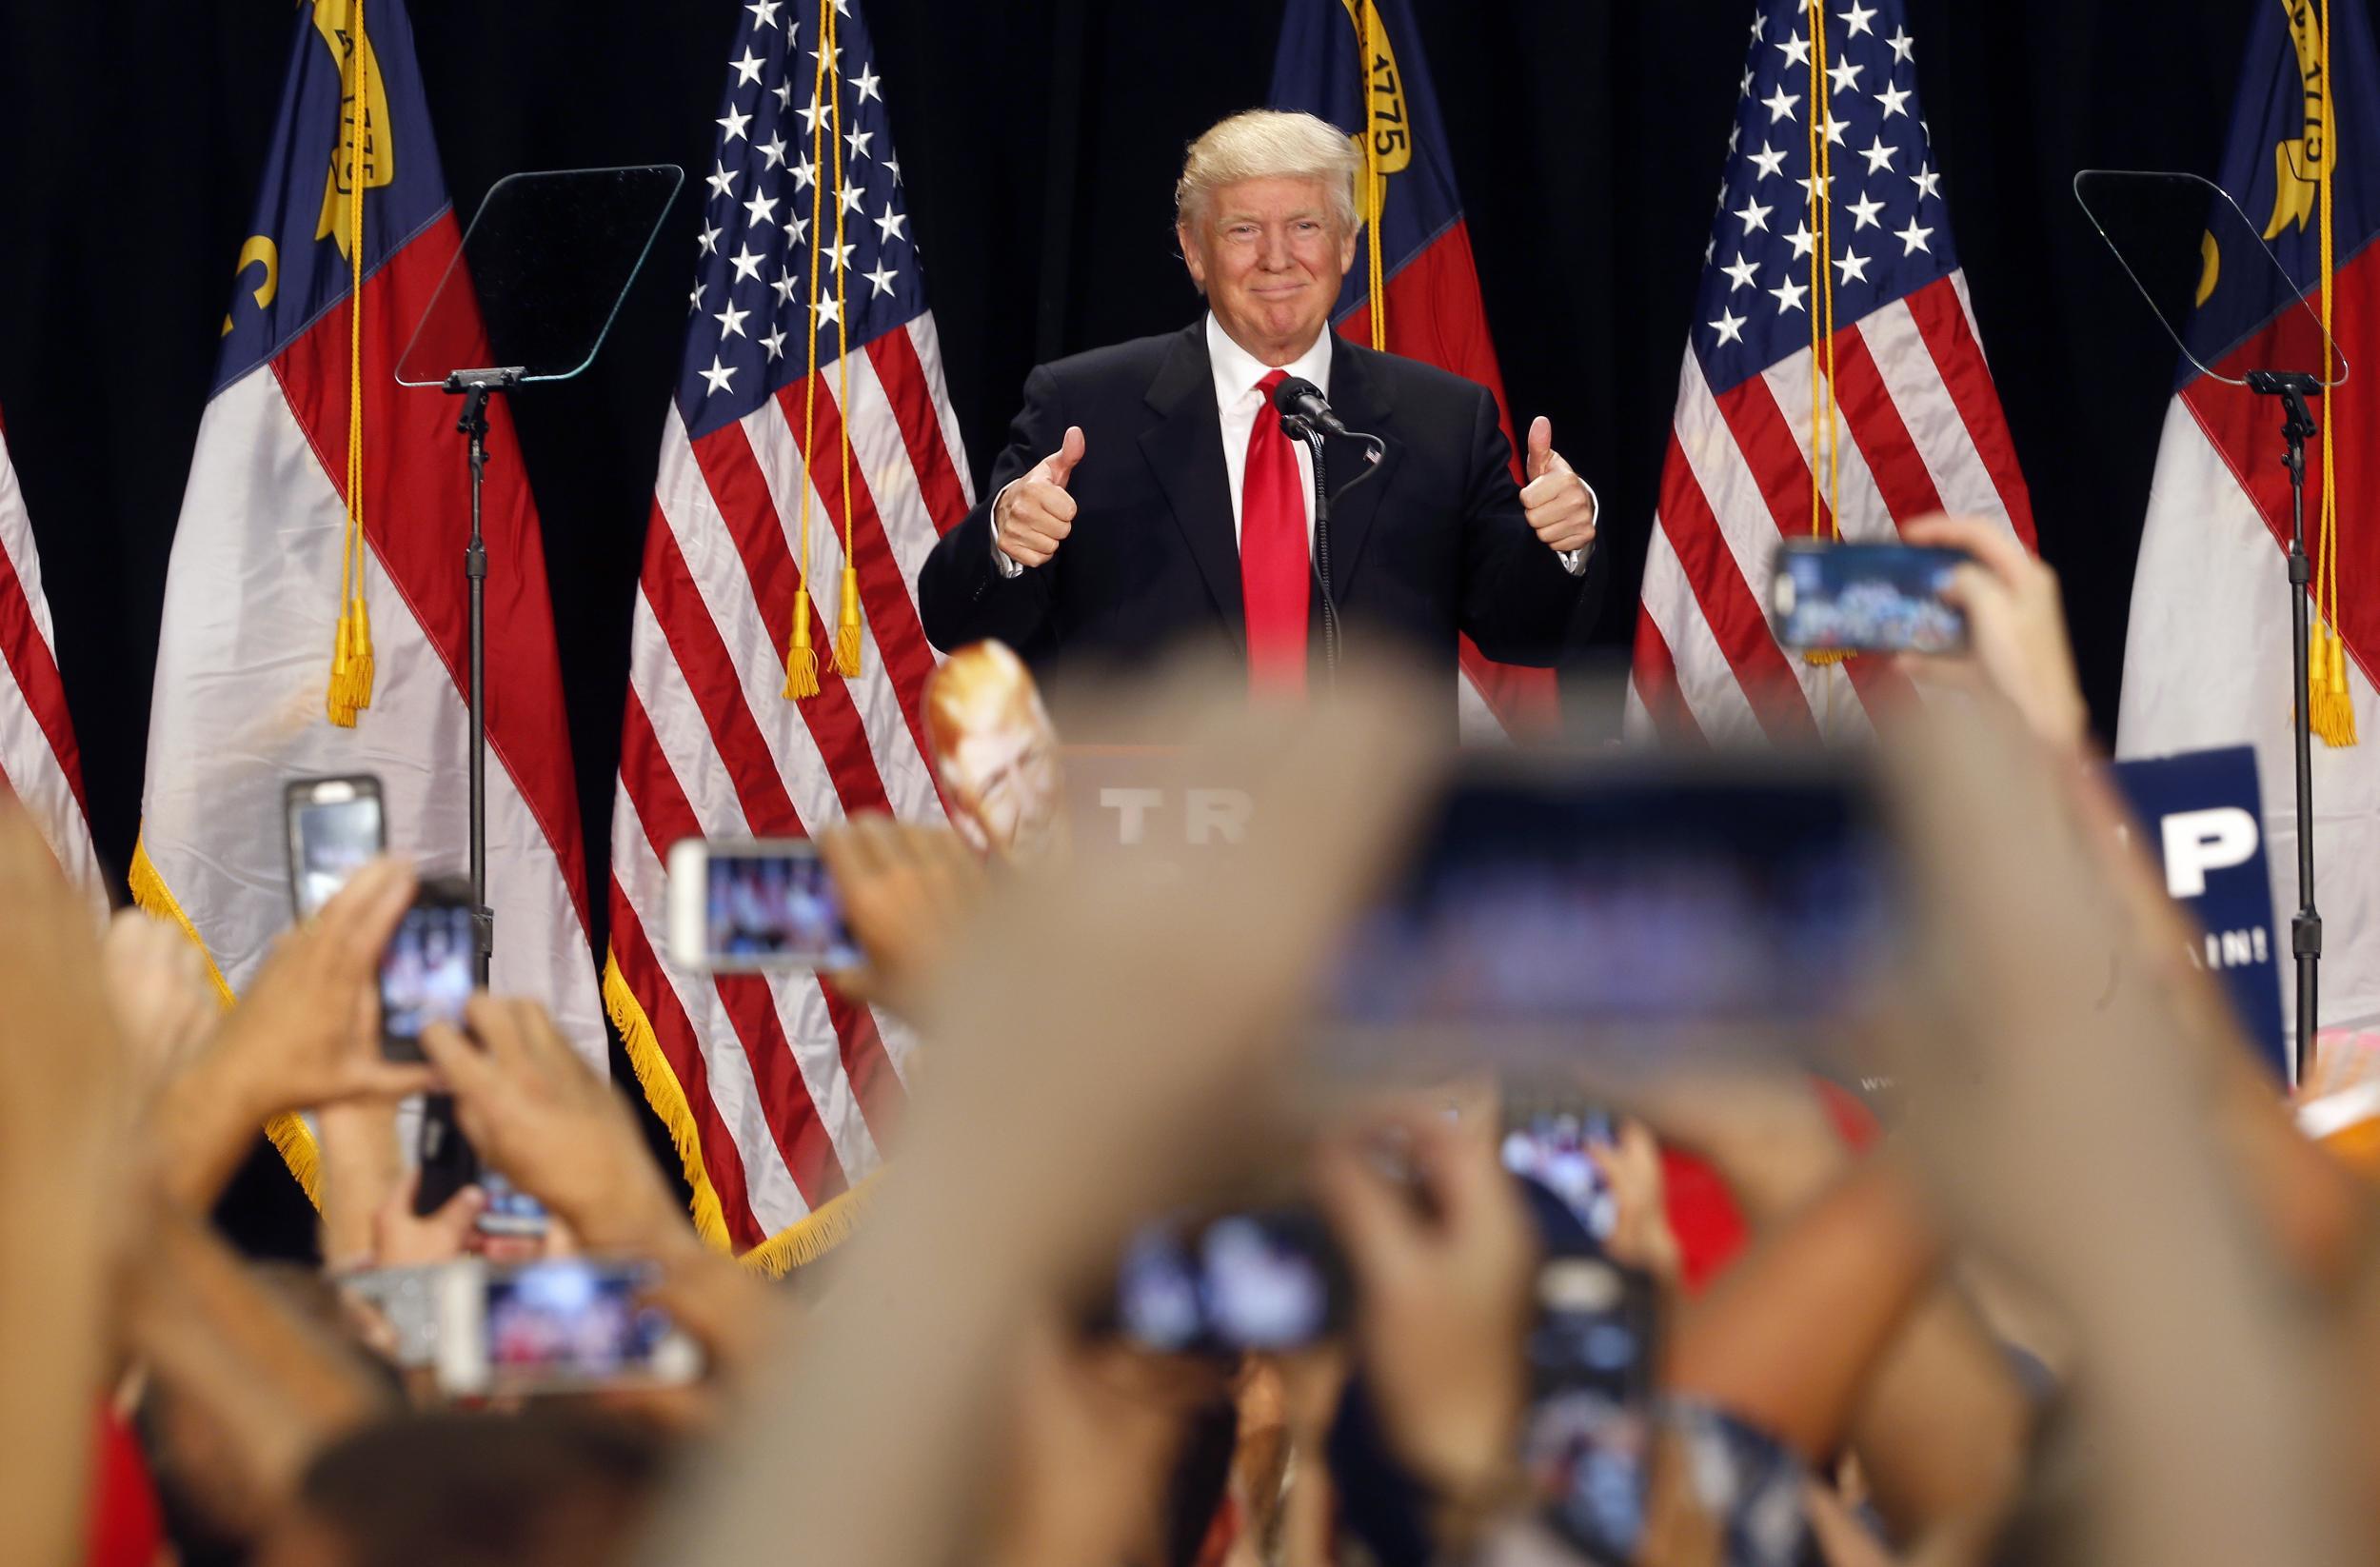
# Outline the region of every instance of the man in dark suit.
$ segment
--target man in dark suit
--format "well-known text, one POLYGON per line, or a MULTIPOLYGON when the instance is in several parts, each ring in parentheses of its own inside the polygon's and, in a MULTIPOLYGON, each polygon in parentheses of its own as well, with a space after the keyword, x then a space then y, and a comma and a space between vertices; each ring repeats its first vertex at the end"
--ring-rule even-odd
MULTIPOLYGON (((1302 690, 1324 607, 1314 533, 1315 454, 1283 433, 1271 398, 1285 375, 1314 382, 1350 430, 1378 434, 1387 448, 1378 472, 1332 506, 1326 537, 1329 600, 1349 636, 1398 643, 1453 681, 1458 631, 1499 663, 1550 666, 1574 615, 1601 592, 1595 494, 1552 447, 1549 422, 1538 418, 1528 435, 1527 487, 1516 486, 1493 397, 1475 382, 1338 339, 1327 320, 1357 250, 1356 153, 1345 136, 1314 116, 1256 110, 1222 122, 1193 144, 1178 190, 1178 239, 1211 312, 1186 330, 1116 346, 1036 368, 983 504, 938 544, 920 578, 925 633, 942 650, 990 637, 1010 644, 1038 667, 1084 662, 1113 665, 1191 644, 1242 657, 1259 688, 1302 690)), ((1363 445, 1330 437, 1319 464, 1334 494, 1362 470, 1363 445)))

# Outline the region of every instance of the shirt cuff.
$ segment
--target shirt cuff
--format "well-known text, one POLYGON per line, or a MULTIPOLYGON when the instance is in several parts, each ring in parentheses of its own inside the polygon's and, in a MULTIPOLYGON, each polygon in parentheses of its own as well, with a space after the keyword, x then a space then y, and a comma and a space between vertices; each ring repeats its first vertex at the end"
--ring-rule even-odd
MULTIPOLYGON (((1557 552, 1557 557, 1566 572, 1574 577, 1582 576, 1594 547, 1592 543, 1576 550, 1557 552)), ((1600 512, 1599 497, 1591 483, 1584 480, 1582 475, 1581 483, 1586 484, 1595 511, 1597 525, 1599 531, 1600 512)))
POLYGON ((1014 580, 1021 576, 1024 567, 1001 549, 997 542, 999 508, 1007 492, 1018 481, 1012 481, 995 496, 989 514, 990 522, 991 552, 996 571, 1002 580, 1014 580))

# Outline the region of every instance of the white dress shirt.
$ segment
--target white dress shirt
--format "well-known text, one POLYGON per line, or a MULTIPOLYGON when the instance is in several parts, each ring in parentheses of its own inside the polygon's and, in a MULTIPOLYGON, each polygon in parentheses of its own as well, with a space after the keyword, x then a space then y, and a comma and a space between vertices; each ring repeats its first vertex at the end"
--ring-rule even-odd
MULTIPOLYGON (((1217 398, 1236 539, 1240 536, 1249 441, 1259 417, 1279 418, 1269 410, 1269 399, 1258 388, 1275 367, 1264 364, 1233 341, 1211 311, 1204 326, 1217 398)), ((1326 327, 1302 356, 1281 367, 1290 378, 1306 380, 1328 394, 1333 333, 1326 327)), ((1311 553, 1314 523, 1314 463, 1310 444, 1292 440, 1300 478, 1299 490, 1311 553)))
MULTIPOLYGON (((1279 417, 1267 411, 1269 401, 1258 387, 1276 367, 1265 365, 1232 339, 1211 310, 1203 326, 1215 387, 1236 540, 1240 536, 1244 480, 1251 433, 1259 417, 1279 417)), ((1290 378, 1302 378, 1328 392, 1334 333, 1326 327, 1307 351, 1282 368, 1290 378)), ((1301 477, 1299 488, 1311 554, 1314 526, 1314 473, 1312 446, 1304 441, 1291 442, 1301 477)), ((1002 577, 1014 579, 1024 569, 999 547, 997 529, 999 502, 1019 480, 1004 487, 994 503, 993 557, 1002 577)), ((1557 555, 1566 570, 1574 576, 1582 574, 1591 546, 1557 555)))

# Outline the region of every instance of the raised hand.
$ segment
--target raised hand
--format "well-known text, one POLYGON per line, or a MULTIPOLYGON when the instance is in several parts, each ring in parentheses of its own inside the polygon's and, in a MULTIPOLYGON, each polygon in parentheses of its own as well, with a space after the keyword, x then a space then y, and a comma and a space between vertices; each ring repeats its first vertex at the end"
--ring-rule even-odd
POLYGON ((432 1087, 435 1076, 427 1067, 387 1061, 380 1053, 378 979, 381 955, 412 899, 416 880, 408 865, 382 859, 363 867, 312 920, 285 933, 251 982, 238 1006, 223 1022, 212 1056, 231 1075, 257 1119, 356 1098, 396 1099, 432 1087))
POLYGON ((102 942, 101 962, 108 997, 125 1041, 137 1108, 145 1108, 149 1100, 205 1041, 226 1016, 206 973, 201 950, 175 926, 132 907, 116 912, 102 942))
POLYGON ((1037 567, 1047 563, 1070 533, 1078 507, 1067 487, 1073 471, 1085 455, 1085 438, 1080 426, 1068 426, 1060 450, 1046 457, 1002 493, 994 508, 994 543, 1002 552, 1023 566, 1037 567))
POLYGON ((1527 1390, 1524 1347, 1538 1245, 1514 1184, 1486 1142, 1427 1110, 1410 1109, 1326 1142, 1318 1155, 1313 1182, 1321 1206, 1348 1253, 1360 1301, 1357 1336, 1365 1374, 1399 1458, 1442 1499, 1458 1505, 1488 1498, 1509 1475, 1527 1390), (1408 1188, 1381 1174, 1366 1143, 1389 1129, 1399 1134, 1417 1184, 1408 1188))
POLYGON ((1614 1260, 1650 1274, 1666 1291, 1679 1288, 1683 1274, 1681 1249, 1668 1220, 1660 1148, 1651 1130, 1640 1121, 1623 1118, 1616 1126, 1616 1141, 1610 1145, 1589 1144, 1585 1151, 1612 1194, 1616 1218, 1606 1248, 1614 1260))
POLYGON ((902 823, 885 815, 860 814, 818 835, 818 848, 832 875, 850 928, 864 957, 864 965, 831 976, 838 988, 851 1000, 899 1005, 911 987, 938 965, 955 931, 978 903, 986 886, 982 864, 948 824, 902 823))
POLYGON ((1935 516, 1914 521, 1902 532, 1908 544, 1956 548, 1973 557, 1974 565, 1959 567, 1942 597, 1968 616, 1973 652, 1964 660, 1903 655, 1897 664, 1915 680, 1958 685, 1986 684, 2001 693, 2042 741, 2064 752, 2080 748, 2088 738, 2088 715, 2070 646, 2057 574, 1999 524, 1980 519, 1935 516))
POLYGON ((129 1076, 123 1026, 108 1001, 109 979, 89 911, 69 885, 30 814, 10 799, 0 803, 0 979, 11 1000, 0 1031, 10 1063, 0 1100, 0 1173, 20 1180, 81 1155, 98 1152, 121 1136, 129 1076))
POLYGON ((536 1002, 493 998, 484 993, 473 996, 466 1010, 471 1040, 445 1024, 432 1024, 423 1034, 423 1046, 453 1093, 460 1128, 485 1161, 552 1210, 589 1249, 630 1251, 651 1256, 700 1243, 650 1158, 628 1109, 612 1085, 580 1060, 546 1013, 536 1002))
POLYGON ((1597 538, 1597 506, 1588 486, 1552 445, 1551 420, 1539 415, 1531 426, 1526 440, 1526 471, 1529 483, 1519 493, 1527 522, 1539 539, 1555 551, 1565 554, 1590 546, 1597 538))

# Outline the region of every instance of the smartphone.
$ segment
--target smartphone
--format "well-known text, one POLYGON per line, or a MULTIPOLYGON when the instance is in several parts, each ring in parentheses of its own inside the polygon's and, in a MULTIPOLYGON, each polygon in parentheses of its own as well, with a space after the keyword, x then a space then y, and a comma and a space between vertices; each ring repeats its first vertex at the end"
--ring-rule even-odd
POLYGON ((371 1309, 390 1330, 387 1349, 399 1369, 429 1368, 436 1364, 444 1271, 446 1264, 411 1265, 361 1269, 334 1276, 334 1282, 342 1292, 371 1309))
POLYGON ((670 957, 676 966, 694 971, 829 970, 855 966, 862 961, 826 866, 808 840, 685 841, 673 844, 667 861, 670 957))
POLYGON ((480 1171, 479 1182, 486 1202, 475 1223, 475 1230, 486 1236, 534 1240, 545 1236, 549 1226, 548 1216, 542 1203, 491 1168, 480 1171))
POLYGON ((1591 1151, 1615 1147, 1618 1138, 1612 1115, 1602 1107, 1586 1105, 1529 1105, 1516 1103, 1507 1108, 1500 1155, 1505 1169, 1550 1191, 1597 1240, 1609 1240, 1616 1221, 1616 1202, 1591 1151))
POLYGON ((466 1258, 425 1266, 367 1270, 342 1278, 341 1286, 377 1310, 390 1326, 400 1366, 434 1368, 439 1388, 449 1397, 581 1392, 618 1386, 684 1384, 702 1375, 704 1357, 665 1313, 639 1299, 658 1276, 650 1262, 577 1257, 502 1266, 466 1258))
POLYGON ((1537 1495, 1549 1498, 1543 1518, 1593 1561, 1636 1560, 1645 1531, 1656 1437, 1655 1401, 1659 1308, 1658 1287, 1649 1275, 1598 1255, 1572 1252, 1549 1256, 1540 1265, 1536 1287, 1537 1317, 1526 1341, 1532 1394, 1520 1445, 1537 1495))
POLYGON ((1154 1354, 1236 1356, 1247 1352, 1279 1353, 1308 1347, 1343 1331, 1349 1319, 1347 1264, 1318 1216, 1303 1208, 1232 1213, 1192 1226, 1177 1221, 1146 1225, 1130 1240, 1119 1268, 1113 1302, 1098 1324, 1136 1347, 1154 1354))
POLYGON ((1961 551, 1938 547, 1798 540, 1784 544, 1771 585, 1771 609, 1779 644, 1795 651, 1962 653, 1969 645, 1969 628, 1964 613, 1941 599, 1953 573, 1971 559, 1961 551))
POLYGON ((422 1061, 421 1032, 434 1022, 462 1027, 465 1006, 477 985, 476 910, 469 885, 454 879, 425 879, 383 952, 379 978, 384 1058, 393 1061, 422 1061))
POLYGON ((1552 1255, 1540 1264, 1536 1289, 1538 1316, 1527 1346, 1534 1382, 1540 1395, 1575 1391, 1590 1392, 1618 1409, 1642 1409, 1650 1405, 1654 1393, 1659 1305, 1658 1286, 1650 1275, 1601 1255, 1552 1255))
POLYGON ((292 908, 297 920, 309 919, 365 864, 387 850, 387 830, 380 781, 375 776, 358 776, 298 780, 284 786, 285 817, 292 908))
POLYGON ((426 1217, 440 1210, 465 1187, 482 1181, 483 1171, 475 1150, 461 1130, 452 1096, 424 1095, 417 1142, 418 1179, 413 1200, 416 1217, 426 1217))
POLYGON ((1906 908, 1897 856, 1874 785, 1857 758, 1835 755, 1704 756, 1470 756, 1426 811, 1403 869, 1351 933, 1323 1035, 1332 1063, 1372 1068, 1400 1054, 1449 1072, 1561 1070, 1582 1049, 1616 1043, 1664 1048, 1706 1038, 1730 1045, 1818 1035, 1862 1010, 1894 960, 1906 908))

